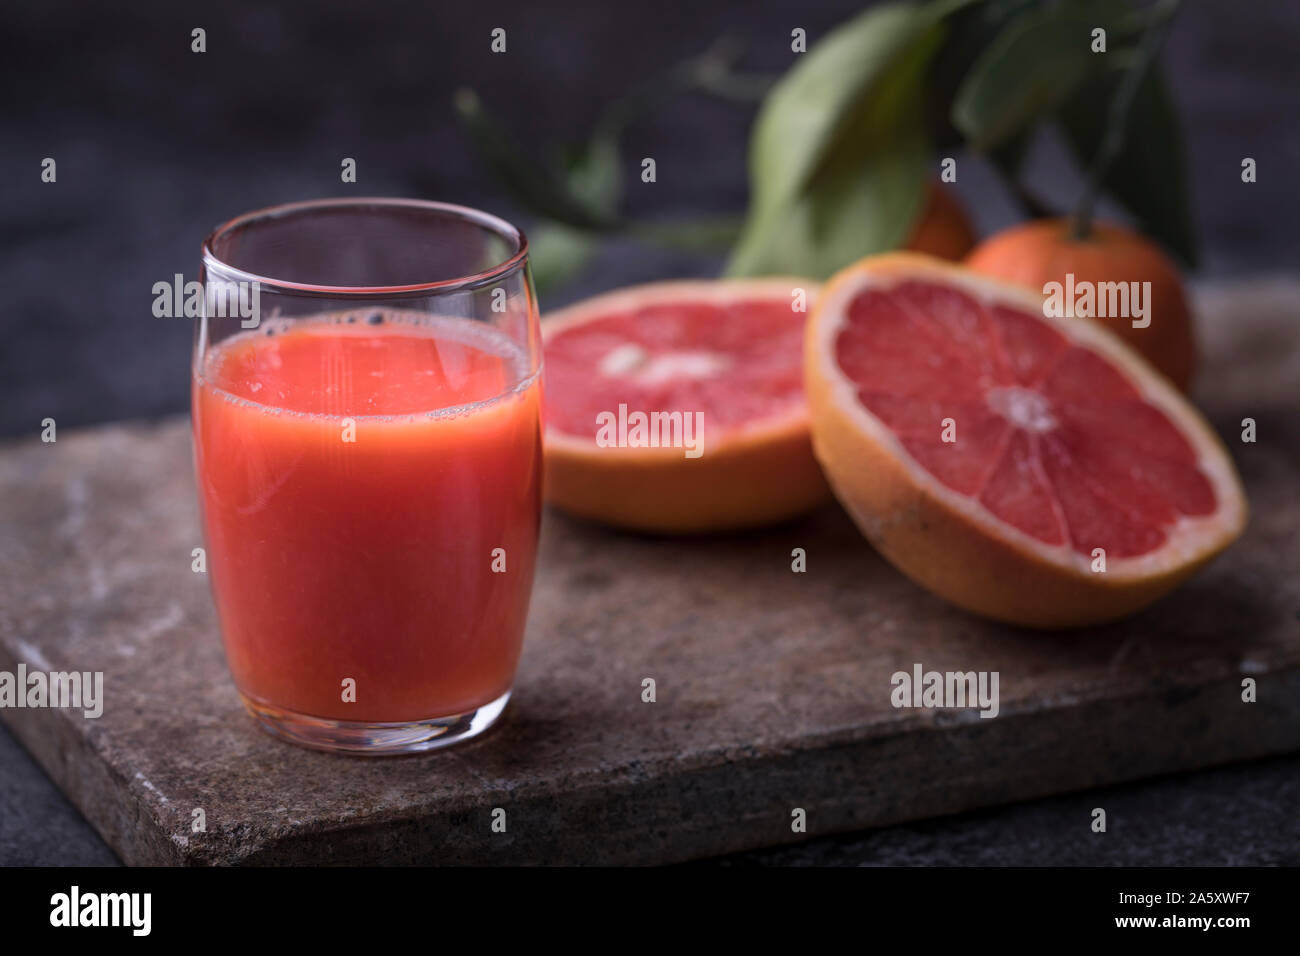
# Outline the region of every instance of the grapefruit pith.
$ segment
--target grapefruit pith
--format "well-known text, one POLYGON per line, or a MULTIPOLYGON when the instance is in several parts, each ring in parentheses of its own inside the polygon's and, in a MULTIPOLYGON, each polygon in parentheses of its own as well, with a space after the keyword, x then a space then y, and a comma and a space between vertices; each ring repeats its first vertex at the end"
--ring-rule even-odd
POLYGON ((720 280, 693 280, 651 283, 598 296, 549 315, 543 321, 546 415, 544 495, 550 503, 570 513, 628 529, 659 533, 708 532, 752 527, 797 516, 830 496, 812 452, 801 379, 803 328, 817 285, 800 279, 720 280))
POLYGON ((956 605, 1001 621, 1037 627, 1075 626, 1110 620, 1135 611, 1169 591, 1241 534, 1248 508, 1234 466, 1208 424, 1174 387, 1122 341, 1089 320, 1046 317, 1040 295, 925 256, 898 253, 865 260, 841 272, 825 287, 807 326, 804 373, 816 453, 839 500, 881 553, 914 580, 956 605))

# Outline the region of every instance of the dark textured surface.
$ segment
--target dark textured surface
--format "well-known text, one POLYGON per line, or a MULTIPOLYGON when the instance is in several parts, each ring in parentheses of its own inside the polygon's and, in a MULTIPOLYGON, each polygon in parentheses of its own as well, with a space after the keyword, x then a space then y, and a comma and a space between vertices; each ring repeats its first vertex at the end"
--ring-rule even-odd
POLYGON ((1223 866, 1300 865, 1300 758, 1291 757, 1051 798, 1009 807, 920 822, 707 861, 701 865, 753 866, 838 865, 901 866, 1223 866), (1109 817, 1105 835, 1091 831, 1092 809, 1102 806, 1109 817))
POLYGON ((0 865, 11 866, 63 865, 70 866, 98 866, 114 864, 116 857, 69 801, 23 751, 8 731, 0 728, 0 765, 5 769, 0 775, 0 865))
MULTIPOLYGON (((1213 866, 1300 865, 1300 755, 1032 801, 1012 806, 826 838, 814 838, 789 846, 751 851, 687 864, 706 866, 880 866, 1209 865, 1213 866), (1091 810, 1098 805, 1107 809, 1110 825, 1105 836, 1090 831, 1091 810)), ((0 776, 0 861, 4 865, 111 865, 116 858, 110 849, 4 729, 0 727, 0 763, 13 771, 0 776)))
POLYGON ((198 534, 185 421, 69 433, 54 444, 23 442, 0 454, 0 517, 12 533, 0 543, 0 665, 106 671, 105 716, 92 722, 65 711, 7 709, 0 714, 127 862, 668 862, 792 841, 790 809, 805 808, 811 834, 829 834, 1300 748, 1300 504, 1294 495, 1297 343, 1294 282, 1206 290, 1199 300, 1206 327, 1205 404, 1221 432, 1232 437, 1243 414, 1260 418, 1260 443, 1233 444, 1256 516, 1243 541, 1172 597, 1124 623, 1063 635, 1032 634, 982 622, 948 608, 885 566, 835 508, 764 533, 683 542, 617 535, 551 514, 546 523, 525 653, 514 700, 501 726, 484 738, 448 752, 393 761, 361 761, 302 751, 259 734, 242 711, 225 674, 204 579, 189 569, 198 534), (890 675, 915 663, 937 670, 995 670, 1001 674, 1001 715, 984 721, 969 711, 909 711, 890 708, 890 675), (1239 700, 1243 674, 1260 681, 1258 704, 1239 700), (807 549, 808 573, 790 572, 791 548, 807 549), (495 806, 510 815, 507 835, 488 828, 495 806), (656 704, 639 699, 645 676, 659 683, 656 704), (208 832, 190 833, 191 813, 202 807, 208 832))

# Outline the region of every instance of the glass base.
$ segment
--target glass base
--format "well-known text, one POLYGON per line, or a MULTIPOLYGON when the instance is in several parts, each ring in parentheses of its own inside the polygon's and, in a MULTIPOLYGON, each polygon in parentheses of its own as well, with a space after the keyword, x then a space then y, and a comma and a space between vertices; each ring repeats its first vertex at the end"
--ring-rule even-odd
POLYGON ((510 697, 509 690, 496 699, 471 711, 455 715, 405 722, 363 722, 337 721, 303 715, 270 706, 240 694, 245 707, 263 729, 281 739, 316 750, 364 756, 400 755, 430 751, 472 739, 485 731, 495 723, 503 712, 510 697))

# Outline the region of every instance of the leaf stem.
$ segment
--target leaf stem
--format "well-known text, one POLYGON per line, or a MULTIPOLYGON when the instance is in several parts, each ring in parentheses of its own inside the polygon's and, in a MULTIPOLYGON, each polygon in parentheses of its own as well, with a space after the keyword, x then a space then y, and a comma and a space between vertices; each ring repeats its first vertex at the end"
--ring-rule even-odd
POLYGON ((1073 239, 1085 239, 1091 232, 1095 207, 1105 175, 1124 144, 1129 113, 1138 90, 1150 67, 1155 60, 1171 25, 1180 0, 1159 0, 1153 6, 1134 61, 1127 70, 1110 104, 1107 129, 1092 165, 1082 194, 1073 214, 1070 232, 1073 239))

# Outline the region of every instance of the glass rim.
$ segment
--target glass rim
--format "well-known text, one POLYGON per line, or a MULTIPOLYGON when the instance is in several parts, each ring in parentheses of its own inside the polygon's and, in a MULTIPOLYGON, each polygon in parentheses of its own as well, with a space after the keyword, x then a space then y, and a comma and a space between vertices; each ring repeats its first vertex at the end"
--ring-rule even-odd
POLYGON ((217 269, 223 277, 258 284, 260 288, 343 298, 373 298, 398 296, 425 292, 440 293, 475 288, 501 280, 521 268, 527 259, 528 241, 523 231, 497 216, 469 207, 444 202, 394 197, 342 197, 299 201, 274 205, 243 213, 215 227, 202 243, 202 259, 206 267, 217 269), (485 229, 510 242, 515 248, 512 254, 502 262, 486 270, 473 274, 419 283, 382 286, 341 286, 296 282, 257 274, 232 265, 214 253, 214 245, 219 239, 238 228, 294 212, 363 205, 394 208, 412 208, 438 212, 485 229))

